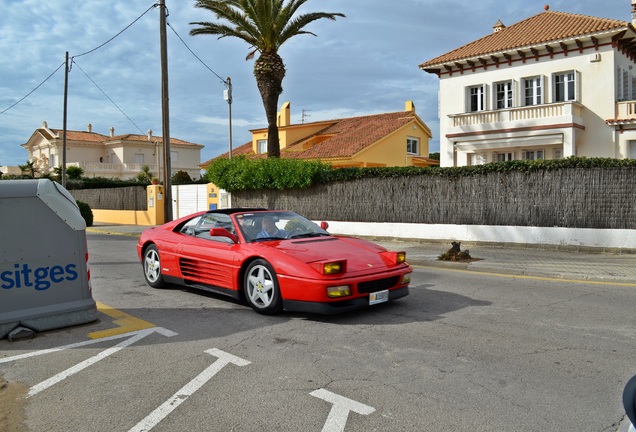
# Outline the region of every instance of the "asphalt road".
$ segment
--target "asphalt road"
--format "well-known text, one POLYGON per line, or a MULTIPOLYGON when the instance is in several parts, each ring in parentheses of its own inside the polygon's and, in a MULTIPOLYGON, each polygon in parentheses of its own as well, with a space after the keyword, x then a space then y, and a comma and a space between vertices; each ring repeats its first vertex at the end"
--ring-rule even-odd
POLYGON ((157 431, 469 431, 615 431, 624 414, 620 400, 624 384, 636 371, 635 317, 636 286, 480 274, 446 269, 416 269, 408 298, 351 314, 326 317, 293 314, 265 317, 224 297, 183 289, 155 290, 146 285, 134 249, 136 239, 122 236, 88 234, 92 287, 101 311, 97 323, 42 334, 30 341, 0 341, 0 371, 9 382, 23 383, 28 392, 25 422, 32 431, 58 431, 77 430, 110 431, 150 430, 157 431), (75 345, 49 354, 40 350, 75 345))

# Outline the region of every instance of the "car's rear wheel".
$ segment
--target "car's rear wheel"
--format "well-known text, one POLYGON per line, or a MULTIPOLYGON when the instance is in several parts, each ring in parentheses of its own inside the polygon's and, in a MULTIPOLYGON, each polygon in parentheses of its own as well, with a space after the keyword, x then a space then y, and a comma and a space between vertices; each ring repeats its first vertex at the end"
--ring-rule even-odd
POLYGON ((161 273, 161 263, 158 249, 155 244, 148 246, 144 253, 143 264, 144 276, 148 285, 155 288, 162 288, 166 286, 165 282, 161 273))
POLYGON ((248 267, 245 274, 244 285, 244 291, 247 302, 255 311, 261 314, 272 315, 282 311, 282 299, 275 271, 267 261, 259 259, 252 262, 248 267))

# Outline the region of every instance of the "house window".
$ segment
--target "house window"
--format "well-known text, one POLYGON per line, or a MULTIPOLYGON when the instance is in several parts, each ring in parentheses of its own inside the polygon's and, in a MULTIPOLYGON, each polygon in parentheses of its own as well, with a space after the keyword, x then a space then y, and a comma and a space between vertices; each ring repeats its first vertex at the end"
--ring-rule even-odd
POLYGON ((505 81, 507 82, 496 83, 495 88, 495 97, 496 109, 512 108, 513 93, 512 86, 513 86, 512 81, 505 81))
POLYGON ((543 160, 544 158, 544 151, 542 150, 533 150, 531 151, 524 151, 523 154, 523 159, 526 160, 543 160))
POLYGON ((171 162, 177 162, 178 160, 178 152, 176 151, 172 151, 170 152, 171 162))
POLYGON ((135 163, 138 164, 144 164, 144 154, 135 153, 135 163))
POLYGON ((55 160, 56 155, 54 154, 50 154, 49 161, 49 167, 52 168, 56 167, 55 160))
POLYGON ((418 155, 419 153, 419 139, 415 138, 407 137, 407 153, 410 154, 418 155))
POLYGON ((503 153, 496 153, 495 156, 495 161, 499 162, 510 161, 514 160, 514 152, 507 152, 503 153))
POLYGON ((472 166, 487 164, 487 155, 485 154, 470 154, 469 164, 472 166))
POLYGON ((258 140, 257 143, 257 152, 258 154, 262 154, 267 153, 267 140, 258 140))
POLYGON ((486 86, 482 85, 477 86, 469 87, 469 111, 472 112, 481 111, 485 110, 485 87, 486 86))
POLYGON ((529 106, 542 104, 543 86, 542 80, 543 81, 541 77, 533 77, 524 79, 524 94, 525 106, 529 106))
POLYGON ((554 149, 553 154, 553 159, 561 159, 562 157, 562 149, 554 149))
POLYGON ((576 89, 576 80, 575 82, 576 75, 574 71, 570 71, 568 72, 560 73, 553 75, 554 83, 554 102, 560 102, 576 100, 575 87, 576 89))

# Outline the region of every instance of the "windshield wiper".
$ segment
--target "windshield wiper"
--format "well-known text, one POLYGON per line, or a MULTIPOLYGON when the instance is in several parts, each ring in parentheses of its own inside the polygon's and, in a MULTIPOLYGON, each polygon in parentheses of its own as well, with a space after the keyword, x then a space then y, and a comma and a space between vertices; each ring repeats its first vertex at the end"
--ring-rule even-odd
POLYGON ((323 233, 313 232, 312 233, 308 233, 298 234, 291 237, 292 239, 301 238, 307 238, 325 236, 331 236, 331 235, 327 233, 323 233))
POLYGON ((251 241, 253 242, 257 242, 275 240, 283 240, 286 238, 282 237, 264 237, 262 238, 256 238, 251 241))

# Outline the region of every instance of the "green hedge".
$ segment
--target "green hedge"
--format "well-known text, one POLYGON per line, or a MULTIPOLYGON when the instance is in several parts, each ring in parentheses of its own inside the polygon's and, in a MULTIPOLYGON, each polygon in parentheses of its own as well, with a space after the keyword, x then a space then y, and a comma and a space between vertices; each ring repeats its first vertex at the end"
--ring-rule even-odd
POLYGON ((86 223, 86 226, 89 227, 93 225, 93 215, 91 207, 86 203, 80 201, 76 201, 77 204, 79 208, 80 212, 86 223))
POLYGON ((475 166, 455 167, 421 167, 341 168, 332 169, 330 165, 319 161, 308 161, 272 158, 273 159, 248 159, 244 157, 236 157, 231 159, 217 159, 210 164, 207 171, 207 180, 230 192, 250 190, 306 188, 316 184, 338 181, 347 181, 365 178, 386 178, 428 175, 449 178, 457 178, 497 172, 528 172, 578 168, 621 167, 636 166, 636 159, 591 158, 581 157, 574 157, 552 160, 498 162, 475 166))

